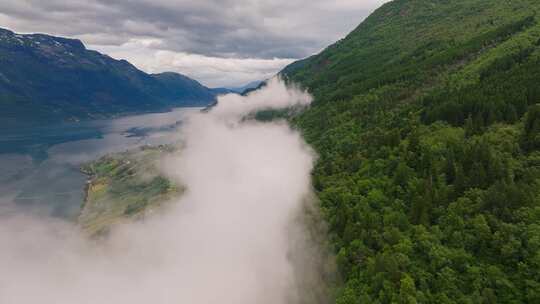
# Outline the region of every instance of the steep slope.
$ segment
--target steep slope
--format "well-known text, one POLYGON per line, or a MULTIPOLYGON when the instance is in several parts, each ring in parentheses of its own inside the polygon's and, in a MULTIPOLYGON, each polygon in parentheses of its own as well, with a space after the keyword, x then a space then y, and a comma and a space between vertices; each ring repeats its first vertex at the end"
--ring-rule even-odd
POLYGON ((312 109, 291 118, 321 156, 312 177, 322 210, 329 224, 330 235, 343 279, 336 294, 336 303, 539 303, 540 299, 540 88, 540 28, 538 13, 540 2, 531 0, 397 0, 388 3, 376 11, 348 36, 317 55, 292 64, 282 71, 283 76, 308 88, 316 96, 312 109))
POLYGON ((182 75, 171 73, 149 75, 139 70, 125 60, 116 60, 95 51, 87 50, 79 40, 68 39, 39 34, 27 35, 19 35, 7 30, 0 29, 0 120, 4 126, 23 121, 36 122, 111 116, 118 113, 160 110, 178 106, 204 106, 213 101, 214 95, 209 89, 182 75))
POLYGON ((164 87, 161 92, 157 92, 159 97, 175 102, 182 102, 186 105, 205 106, 209 104, 209 101, 214 101, 215 94, 212 89, 207 88, 198 82, 186 76, 172 72, 167 72, 163 73, 150 75, 159 81, 164 87))

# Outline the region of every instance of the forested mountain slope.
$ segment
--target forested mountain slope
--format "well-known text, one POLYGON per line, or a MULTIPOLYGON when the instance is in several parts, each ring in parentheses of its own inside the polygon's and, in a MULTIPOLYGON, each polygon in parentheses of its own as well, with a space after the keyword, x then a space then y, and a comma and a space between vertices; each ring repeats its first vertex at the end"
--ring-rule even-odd
POLYGON ((88 49, 79 40, 69 39, 40 34, 21 35, 0 28, 0 125, 10 127, 17 123, 26 122, 39 122, 105 117, 120 113, 162 110, 180 106, 205 106, 214 101, 215 94, 209 89, 188 77, 174 73, 151 75, 142 72, 125 60, 116 60, 110 57, 88 49))
POLYGON ((348 36, 317 55, 290 65, 281 73, 285 78, 299 83, 314 93, 315 101, 311 108, 293 120, 320 155, 313 177, 323 213, 329 224, 330 238, 343 279, 336 293, 338 303, 540 303, 540 104, 540 2, 533 0, 395 0, 381 7, 348 36))

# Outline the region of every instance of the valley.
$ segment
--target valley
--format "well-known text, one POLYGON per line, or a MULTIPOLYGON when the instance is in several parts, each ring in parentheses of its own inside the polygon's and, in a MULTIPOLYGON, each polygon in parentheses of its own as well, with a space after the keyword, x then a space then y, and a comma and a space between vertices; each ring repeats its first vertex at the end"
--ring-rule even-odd
POLYGON ((0 200, 3 207, 13 204, 29 211, 33 210, 45 216, 52 216, 74 221, 79 217, 84 198, 84 188, 88 177, 79 169, 83 165, 97 160, 106 155, 138 150, 142 147, 155 147, 165 144, 174 144, 180 139, 176 133, 184 118, 191 113, 200 111, 200 108, 180 108, 170 112, 127 116, 114 119, 52 125, 30 128, 21 128, 0 139, 0 164, 3 169, 0 175, 0 200))
MULTIPOLYGON (((22 35, 0 30, 0 124, 7 126, 0 132, 0 161, 7 169, 0 188, 17 206, 45 206, 47 216, 69 218, 85 236, 84 240, 104 245, 97 257, 80 253, 79 243, 67 254, 86 268, 105 265, 90 282, 121 299, 118 303, 145 303, 161 292, 166 304, 169 296, 191 303, 377 303, 540 303, 540 16, 540 2, 533 0, 397 0, 385 2, 342 39, 315 54, 284 67, 275 77, 234 89, 210 89, 178 73, 147 74, 129 63, 87 49, 80 41, 45 35, 22 35), (45 121, 60 123, 43 129, 11 129, 21 118, 38 125, 45 121), (116 116, 174 108, 181 107, 169 113, 116 116), (111 286, 100 282, 112 277, 111 286), (118 294, 120 289, 134 292, 118 294)), ((84 279, 73 282, 73 290, 80 292, 87 283, 84 279)), ((10 257, 24 265, 28 261, 10 257)))

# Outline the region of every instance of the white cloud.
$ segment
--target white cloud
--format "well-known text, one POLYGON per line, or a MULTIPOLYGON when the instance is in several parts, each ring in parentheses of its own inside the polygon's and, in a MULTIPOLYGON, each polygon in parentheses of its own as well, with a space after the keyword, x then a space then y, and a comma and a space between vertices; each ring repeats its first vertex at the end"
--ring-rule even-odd
POLYGON ((240 86, 245 84, 254 80, 264 80, 272 77, 285 66, 295 60, 293 59, 274 58, 270 59, 246 58, 225 58, 208 56, 171 51, 159 49, 163 41, 156 39, 132 39, 131 41, 120 46, 110 46, 102 45, 90 46, 93 48, 108 54, 114 58, 121 59, 125 59, 142 69, 150 73, 157 73, 165 71, 172 71, 184 74, 192 78, 199 80, 205 85, 211 87, 225 86, 230 87, 240 86))
POLYGON ((171 177, 176 178, 187 187, 187 192, 163 214, 158 214, 136 223, 126 223, 113 229, 108 238, 88 241, 70 224, 48 219, 9 215, 0 226, 0 270, 0 303, 43 304, 191 303, 196 304, 298 304, 301 285, 315 283, 300 297, 304 300, 320 290, 319 280, 304 276, 317 267, 305 263, 316 259, 301 236, 304 227, 298 225, 297 219, 311 191, 310 176, 314 158, 299 133, 292 130, 284 123, 261 123, 240 120, 241 116, 257 108, 277 108, 294 104, 308 104, 312 98, 301 92, 287 90, 280 81, 272 81, 264 90, 247 97, 231 96, 220 99, 219 105, 207 114, 196 113, 181 128, 185 146, 177 155, 165 161, 164 166, 171 177), (302 253, 301 265, 296 265, 291 257, 302 253))
MULTIPOLYGON (((133 60, 137 64, 147 62, 142 67, 152 66, 155 71, 165 71, 169 66, 156 63, 150 64, 149 60, 132 54, 132 41, 150 39, 162 41, 160 45, 138 45, 146 50, 139 52, 145 56, 155 57, 157 51, 168 51, 180 56, 195 54, 208 58, 201 67, 201 73, 188 72, 199 77, 203 83, 221 86, 255 80, 277 72, 289 58, 299 59, 319 51, 326 46, 343 37, 360 23, 368 14, 387 0, 276 0, 272 1, 258 0, 132 0, 128 1, 120 0, 54 0, 50 1, 32 0, 21 1, 7 0, 0 2, 0 27, 7 27, 18 32, 43 32, 83 39, 84 42, 101 50, 110 50, 115 57, 120 55, 124 58, 133 60), (243 62, 254 64, 250 70, 252 77, 234 70, 227 76, 218 76, 210 70, 222 71, 216 66, 209 70, 207 64, 213 58, 250 59, 243 62), (275 64, 273 71, 269 73, 267 67, 275 64), (277 67, 279 61, 282 65, 277 67)), ((236 63, 241 61, 228 61, 236 63)))

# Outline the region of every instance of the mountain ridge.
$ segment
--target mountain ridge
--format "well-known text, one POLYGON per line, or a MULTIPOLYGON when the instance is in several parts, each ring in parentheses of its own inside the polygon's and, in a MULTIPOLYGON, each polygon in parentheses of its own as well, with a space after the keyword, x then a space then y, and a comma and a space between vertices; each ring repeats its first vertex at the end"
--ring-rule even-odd
POLYGON ((322 212, 329 226, 329 238, 343 282, 335 282, 335 303, 540 303, 540 269, 538 250, 540 235, 540 162, 540 37, 539 2, 530 0, 509 1, 497 0, 394 0, 378 9, 345 38, 316 55, 291 64, 281 72, 282 77, 309 90, 315 96, 311 108, 298 115, 285 113, 319 155, 313 174, 313 182, 322 212))
POLYGON ((0 113, 4 126, 23 122, 35 123, 108 117, 125 113, 157 111, 167 110, 173 107, 198 106, 206 106, 214 101, 215 95, 210 89, 183 75, 171 72, 159 74, 146 74, 125 60, 117 60, 93 50, 88 50, 80 40, 58 37, 42 34, 17 34, 8 30, 0 29, 0 113))

